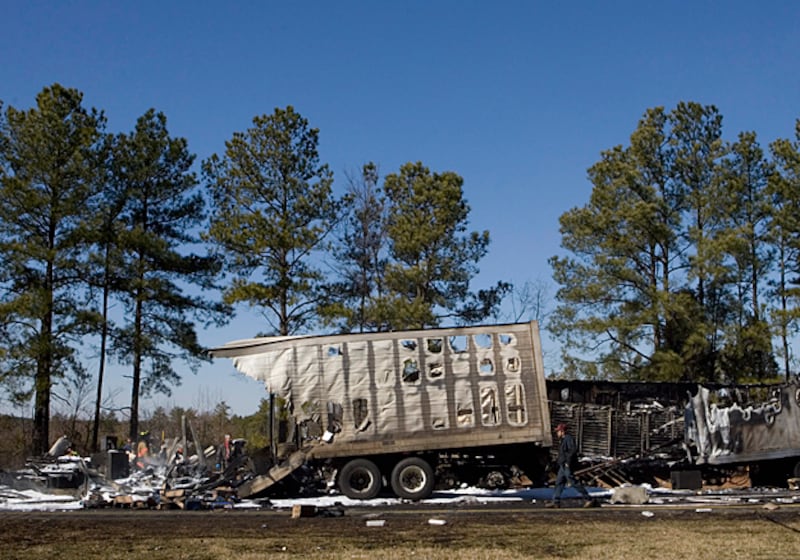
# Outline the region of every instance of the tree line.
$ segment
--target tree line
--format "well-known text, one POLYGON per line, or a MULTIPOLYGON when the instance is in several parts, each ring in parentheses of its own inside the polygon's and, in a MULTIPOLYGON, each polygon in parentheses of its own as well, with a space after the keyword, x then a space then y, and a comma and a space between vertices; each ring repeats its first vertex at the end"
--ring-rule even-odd
POLYGON ((722 116, 715 106, 683 101, 670 111, 658 106, 645 112, 627 143, 602 152, 600 160, 587 171, 592 188, 589 202, 560 216, 562 243, 566 255, 550 259, 558 287, 557 304, 550 326, 563 342, 565 372, 570 375, 628 380, 667 380, 740 383, 792 376, 792 341, 798 330, 800 283, 800 119, 795 124, 795 138, 774 140, 764 149, 753 132, 741 132, 732 143, 722 138, 722 116))
POLYGON ((555 308, 545 320, 541 292, 527 284, 519 289, 504 281, 476 291, 470 285, 490 245, 489 231, 471 231, 462 178, 453 171, 437 172, 415 161, 383 176, 375 162, 347 175, 335 191, 333 172, 319 157, 319 131, 290 106, 259 116, 225 142, 223 151, 197 163, 186 139, 170 135, 164 113, 146 110, 129 133, 109 133, 103 111, 84 106, 82 92, 56 84, 43 88, 29 110, 0 105, 0 390, 14 403, 34 402, 32 453, 47 451, 52 398, 68 401, 89 385, 96 391, 90 448, 96 451, 101 423, 110 420, 102 402, 106 364, 116 361, 130 370, 129 436, 135 440, 139 430, 139 397, 156 392, 167 394, 181 381, 178 364, 195 371, 207 357, 197 338, 198 329, 225 324, 242 305, 258 311, 264 319, 252 335, 304 334, 317 329, 358 332, 473 324, 496 317, 510 297, 516 320, 533 311, 562 345, 562 375, 609 379, 743 382, 791 375, 791 340, 798 330, 800 251, 800 120, 793 139, 777 139, 762 150, 754 132, 740 133, 734 143, 722 139, 722 114, 713 106, 681 101, 672 111, 659 107, 647 110, 628 142, 605 151, 587 173, 593 188, 588 203, 560 216, 563 254, 549 259, 558 289, 555 308), (86 365, 90 354, 99 363, 95 372, 86 365))
POLYGON ((52 398, 70 399, 70 388, 94 384, 96 393, 90 449, 98 449, 105 367, 112 360, 130 368, 129 434, 135 440, 139 430, 139 398, 154 391, 168 394, 181 380, 176 363, 195 371, 207 357, 197 338, 198 329, 227 322, 240 304, 261 312, 265 322, 254 335, 305 333, 320 326, 345 332, 434 327, 445 321, 466 325, 494 314, 510 285, 503 282, 473 293, 469 284, 489 246, 489 232, 470 232, 462 178, 453 172, 434 172, 420 162, 409 163, 382 178, 373 162, 348 179, 344 194, 334 195, 332 171, 318 157, 319 131, 290 106, 254 118, 251 127, 225 141, 225 150, 200 162, 198 174, 187 140, 170 135, 166 116, 152 108, 140 116, 131 132, 108 133, 104 111, 84 106, 82 92, 56 84, 43 88, 29 110, 0 104, 0 340, 0 388, 12 403, 34 403, 31 453, 47 451, 52 398), (98 371, 90 371, 86 364, 89 353, 97 356, 98 371))

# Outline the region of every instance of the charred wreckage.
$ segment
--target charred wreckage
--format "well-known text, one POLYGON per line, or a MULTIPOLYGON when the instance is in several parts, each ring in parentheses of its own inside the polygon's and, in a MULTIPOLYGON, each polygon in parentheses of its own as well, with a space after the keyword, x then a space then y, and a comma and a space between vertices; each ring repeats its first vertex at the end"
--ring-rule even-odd
MULTIPOLYGON (((238 499, 337 492, 353 499, 369 499, 386 492, 407 500, 426 499, 434 490, 467 485, 494 489, 547 484, 554 445, 553 427, 567 423, 579 446, 582 467, 575 474, 586 483, 608 487, 646 483, 690 489, 721 483, 745 473, 748 485, 790 485, 800 477, 800 385, 797 380, 778 385, 715 386, 684 383, 611 382, 545 379, 537 322, 472 327, 342 335, 266 337, 232 342, 211 351, 213 358, 231 358, 237 370, 264 383, 271 400, 270 446, 250 451, 240 439, 224 469, 214 469, 215 447, 202 447, 189 426, 180 437, 164 442, 145 468, 135 469, 126 483, 112 482, 112 490, 88 492, 88 481, 101 469, 109 481, 119 481, 128 463, 116 449, 97 459, 104 467, 68 456, 67 464, 79 464, 74 480, 87 484, 88 503, 96 505, 143 503, 154 507, 214 508, 238 499), (136 497, 129 480, 157 476, 158 492, 136 497)), ((49 486, 64 485, 57 464, 65 462, 60 449, 52 449, 46 458, 30 462, 35 476, 49 486)))

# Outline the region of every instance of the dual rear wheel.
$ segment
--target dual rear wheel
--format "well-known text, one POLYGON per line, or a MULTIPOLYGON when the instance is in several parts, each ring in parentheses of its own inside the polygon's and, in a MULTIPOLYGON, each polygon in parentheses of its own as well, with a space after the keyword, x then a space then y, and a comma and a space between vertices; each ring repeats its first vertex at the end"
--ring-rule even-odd
MULTIPOLYGON (((407 457, 395 464, 391 472, 390 483, 393 492, 400 498, 411 500, 420 500, 429 497, 433 490, 435 482, 433 469, 428 461, 420 457, 407 457)), ((370 459, 358 458, 348 461, 342 468, 338 477, 338 485, 341 492, 350 499, 374 499, 380 492, 383 486, 383 478, 379 467, 370 459)))

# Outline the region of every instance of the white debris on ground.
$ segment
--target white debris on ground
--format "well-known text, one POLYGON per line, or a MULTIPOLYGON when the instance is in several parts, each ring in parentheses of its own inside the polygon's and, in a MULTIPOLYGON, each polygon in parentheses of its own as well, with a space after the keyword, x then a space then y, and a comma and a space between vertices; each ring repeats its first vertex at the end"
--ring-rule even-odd
MULTIPOLYGON (((78 496, 65 494, 61 491, 44 489, 38 490, 31 489, 19 490, 7 484, 0 485, 0 511, 62 511, 77 510, 93 507, 90 502, 100 496, 111 504, 116 496, 133 496, 143 502, 157 500, 165 478, 151 472, 136 472, 128 478, 98 484, 96 478, 91 482, 88 493, 78 496)), ((800 495, 784 489, 760 489, 709 491, 672 490, 665 488, 654 488, 644 485, 648 496, 647 511, 651 515, 655 507, 673 505, 678 503, 707 505, 800 503, 800 495)), ((456 489, 436 492, 428 499, 418 502, 424 504, 463 506, 509 503, 542 503, 552 499, 553 488, 535 488, 500 490, 489 490, 472 487, 465 487, 456 489)), ((224 507, 237 510, 256 509, 290 510, 296 506, 312 506, 322 510, 335 507, 357 507, 361 508, 398 506, 409 502, 394 497, 380 497, 370 500, 353 500, 337 493, 313 497, 273 498, 227 501, 224 507)), ((610 500, 614 489, 589 488, 591 495, 599 500, 610 500)), ((566 499, 579 498, 579 494, 569 487, 562 497, 566 499)), ((624 503, 614 507, 627 507, 624 503)))
MULTIPOLYGON (((227 487, 224 479, 202 475, 196 470, 177 471, 167 465, 155 465, 142 470, 135 470, 126 478, 109 480, 88 467, 89 459, 75 456, 63 456, 28 470, 12 473, 0 472, 0 511, 64 511, 103 507, 141 507, 163 509, 169 507, 191 510, 202 509, 257 509, 290 510, 297 507, 316 509, 357 507, 361 508, 397 506, 412 503, 395 497, 380 497, 369 500, 353 500, 333 491, 314 496, 285 498, 269 496, 261 499, 238 499, 234 488, 227 487)), ((641 506, 646 504, 650 513, 654 507, 681 504, 701 506, 744 504, 787 504, 800 503, 800 492, 775 488, 741 488, 718 490, 676 490, 645 485, 625 485, 615 488, 587 488, 593 498, 616 507, 641 506), (633 495, 637 499, 624 499, 633 495)), ((420 504, 467 506, 486 504, 519 503, 540 504, 553 499, 552 487, 493 490, 465 486, 460 488, 438 491, 420 504)), ((572 488, 567 488, 562 499, 580 499, 580 495, 572 488)))
MULTIPOLYGON (((552 488, 491 491, 473 487, 466 487, 460 489, 436 492, 428 499, 418 502, 424 504, 474 505, 496 503, 528 502, 551 499, 552 495, 552 488)), ((289 510, 298 505, 325 508, 337 506, 348 507, 375 507, 401 505, 408 502, 394 497, 381 497, 369 500, 353 500, 339 494, 332 494, 314 497, 284 498, 274 498, 236 501, 230 504, 230 509, 262 509, 266 507, 272 509, 289 510)), ((16 491, 7 486, 0 486, 0 511, 63 511, 85 508, 84 499, 32 490, 16 491)), ((124 479, 113 482, 126 492, 133 491, 143 501, 159 492, 158 487, 149 486, 141 480, 124 479)), ((115 491, 112 487, 101 489, 95 489, 94 492, 105 492, 111 501, 115 491)), ((592 496, 603 497, 609 495, 607 491, 598 489, 592 492, 592 496)), ((564 498, 574 497, 565 491, 564 498)))
POLYGON ((76 500, 73 497, 53 494, 48 494, 33 490, 29 490, 15 491, 6 486, 0 486, 0 510, 5 511, 63 511, 83 509, 83 505, 80 500, 76 500))

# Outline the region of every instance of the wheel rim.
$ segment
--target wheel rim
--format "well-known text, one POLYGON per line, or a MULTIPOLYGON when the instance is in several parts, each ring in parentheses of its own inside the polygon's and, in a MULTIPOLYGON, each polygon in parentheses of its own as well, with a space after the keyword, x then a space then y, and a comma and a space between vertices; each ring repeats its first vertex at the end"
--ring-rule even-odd
POLYGON ((408 466, 402 470, 399 479, 404 489, 409 492, 418 492, 425 487, 427 480, 426 473, 420 468, 416 466, 408 466))
POLYGON ((348 480, 350 487, 355 491, 359 493, 367 493, 374 486, 375 480, 371 472, 367 469, 356 469, 350 476, 348 480))

